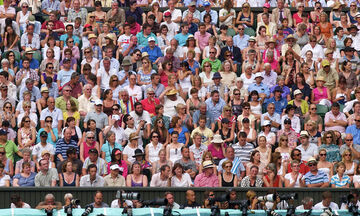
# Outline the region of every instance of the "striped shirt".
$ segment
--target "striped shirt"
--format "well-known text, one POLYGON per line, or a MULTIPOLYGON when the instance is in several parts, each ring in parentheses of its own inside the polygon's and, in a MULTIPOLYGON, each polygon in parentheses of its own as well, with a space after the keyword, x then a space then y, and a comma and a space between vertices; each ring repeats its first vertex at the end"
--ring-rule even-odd
POLYGON ((103 159, 99 157, 98 158, 96 162, 91 162, 90 158, 88 157, 87 157, 84 162, 83 165, 83 169, 87 169, 90 164, 95 164, 97 167, 97 174, 100 176, 106 175, 108 174, 107 169, 107 164, 104 159, 103 159))
POLYGON ((340 182, 340 179, 337 173, 336 175, 332 176, 331 179, 330 184, 333 185, 338 188, 338 187, 342 187, 346 185, 346 184, 350 184, 351 182, 351 180, 349 176, 345 174, 343 176, 340 182))
POLYGON ((251 153, 254 149, 254 146, 252 144, 248 143, 247 143, 243 146, 242 146, 238 143, 237 143, 233 145, 232 146, 234 150, 235 156, 240 158, 242 162, 249 162, 250 160, 251 153))
POLYGON ((73 147, 77 149, 77 154, 79 154, 79 150, 77 144, 74 140, 71 139, 69 143, 65 142, 66 141, 62 138, 63 139, 59 139, 56 144, 56 148, 55 155, 61 154, 64 160, 68 159, 66 154, 67 150, 71 147, 73 147))
POLYGON ((305 177, 305 184, 307 185, 311 184, 324 183, 329 182, 329 179, 326 173, 322 171, 318 170, 316 174, 315 175, 311 173, 311 171, 305 174, 304 179, 305 177))

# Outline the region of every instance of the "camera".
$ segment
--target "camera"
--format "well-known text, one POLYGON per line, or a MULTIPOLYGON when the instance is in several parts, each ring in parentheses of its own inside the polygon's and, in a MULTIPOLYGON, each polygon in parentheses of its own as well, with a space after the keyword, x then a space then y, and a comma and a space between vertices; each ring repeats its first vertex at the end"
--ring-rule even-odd
POLYGON ((116 198, 116 199, 129 200, 140 200, 140 194, 136 192, 132 192, 128 193, 123 191, 117 191, 116 198))
POLYGON ((297 193, 292 193, 288 194, 278 195, 281 201, 282 200, 296 200, 298 197, 297 193))
POLYGON ((265 202, 270 201, 268 202, 272 202, 276 200, 277 196, 276 194, 269 194, 265 196, 261 196, 257 198, 259 200, 257 201, 263 202, 263 201, 265 202))
POLYGON ((75 207, 79 205, 80 204, 80 200, 76 199, 72 199, 70 202, 70 205, 75 207))
POLYGON ((94 206, 90 204, 86 206, 85 205, 85 210, 84 213, 80 216, 86 216, 93 212, 94 206))
POLYGON ((230 199, 230 195, 228 194, 224 194, 219 197, 216 197, 216 196, 213 198, 208 198, 209 204, 210 205, 212 206, 213 205, 217 202, 222 202, 229 201, 230 199))
POLYGON ((354 198, 355 198, 353 194, 349 194, 349 195, 341 197, 341 202, 346 204, 348 208, 349 213, 352 213, 353 216, 355 216, 359 215, 358 207, 355 203, 354 205, 354 198))

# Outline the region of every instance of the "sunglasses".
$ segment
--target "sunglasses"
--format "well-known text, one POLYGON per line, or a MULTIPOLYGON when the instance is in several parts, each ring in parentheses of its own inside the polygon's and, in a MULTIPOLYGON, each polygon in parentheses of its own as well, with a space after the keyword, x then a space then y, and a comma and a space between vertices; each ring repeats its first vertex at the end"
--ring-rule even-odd
POLYGON ((94 137, 86 137, 89 139, 94 139, 94 137))
POLYGON ((317 108, 311 108, 311 110, 317 110, 317 108))
POLYGON ((300 153, 298 154, 294 154, 294 156, 301 156, 303 154, 300 153))
POLYGON ((318 154, 321 156, 326 156, 328 154, 318 154))
POLYGON ((346 139, 346 141, 353 141, 353 139, 346 139))
POLYGON ((7 106, 4 108, 8 109, 11 109, 11 106, 7 106))
POLYGON ((351 156, 351 154, 345 154, 345 156, 351 156))
POLYGON ((316 166, 316 164, 310 164, 308 165, 309 167, 316 166))
POLYGON ((240 95, 240 93, 234 93, 234 95, 240 95))
POLYGON ((44 122, 50 123, 54 122, 52 120, 48 120, 44 122))
POLYGON ((118 108, 113 108, 112 110, 116 111, 120 110, 118 108))
POLYGON ((353 120, 356 122, 360 122, 360 120, 353 120))
POLYGON ((48 69, 54 69, 54 67, 48 67, 48 69))
POLYGON ((30 123, 30 121, 28 119, 27 121, 23 121, 26 123, 30 123))
POLYGON ((152 136, 152 138, 158 138, 160 136, 152 136))
POLYGON ((115 82, 113 81, 118 81, 118 79, 115 79, 111 81, 115 82))
POLYGON ((14 54, 10 54, 9 57, 14 57, 14 54))
POLYGON ((6 153, 4 152, 0 152, 1 155, 4 155, 6 153))
POLYGON ((73 43, 75 41, 68 41, 68 43, 73 43))
POLYGON ((231 168, 231 166, 225 166, 225 168, 231 168))
POLYGON ((331 140, 332 136, 328 136, 325 138, 329 139, 330 138, 331 140))
POLYGON ((91 52, 90 51, 86 51, 83 53, 87 54, 91 52))
POLYGON ((156 123, 160 123, 163 124, 163 121, 159 121, 156 123))
POLYGON ((208 52, 211 54, 215 54, 215 52, 208 52))

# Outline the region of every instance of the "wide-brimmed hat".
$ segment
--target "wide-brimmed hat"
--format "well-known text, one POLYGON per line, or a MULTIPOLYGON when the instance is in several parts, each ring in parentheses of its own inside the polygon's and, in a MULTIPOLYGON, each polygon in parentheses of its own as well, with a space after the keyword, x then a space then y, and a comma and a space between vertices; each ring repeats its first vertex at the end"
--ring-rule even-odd
POLYGON ((139 138, 139 136, 135 133, 131 133, 129 137, 129 141, 134 140, 139 138))
POLYGON ((175 89, 172 89, 166 93, 167 96, 174 95, 175 95, 179 92, 175 89))
POLYGON ((275 43, 276 45, 276 42, 274 38, 272 36, 268 41, 264 42, 267 44, 271 43, 275 43))
POLYGON ((294 94, 295 97, 297 94, 302 94, 301 90, 300 89, 296 89, 293 94, 294 94))
POLYGON ((210 168, 211 168, 215 167, 214 163, 212 161, 208 160, 207 160, 202 163, 203 167, 203 169, 210 168))
POLYGON ((129 59, 124 59, 122 63, 122 66, 131 66, 132 64, 129 59))
POLYGON ((326 82, 324 77, 322 76, 317 76, 316 81, 319 81, 326 82))
POLYGON ((297 40, 294 36, 293 34, 289 34, 286 38, 285 41, 289 40, 290 39, 294 39, 296 41, 297 40))
POLYGON ((136 153, 132 156, 135 157, 140 156, 144 156, 145 155, 141 149, 136 149, 135 152, 136 153))
POLYGON ((254 36, 250 36, 252 37, 249 37, 248 41, 250 42, 251 41, 256 42, 256 38, 254 36))
POLYGON ((336 2, 332 5, 332 9, 336 10, 340 8, 341 7, 341 3, 337 2, 336 2))
POLYGON ((223 143, 224 141, 221 137, 221 135, 219 134, 215 134, 213 137, 212 143, 223 143))
POLYGON ((316 165, 318 163, 316 159, 314 157, 310 157, 308 160, 307 165, 315 163, 316 165))
POLYGON ((300 132, 300 137, 304 136, 309 137, 309 133, 306 131, 304 130, 300 132))
POLYGON ((33 54, 34 52, 31 47, 26 47, 25 52, 25 53, 29 53, 33 54))
POLYGON ((114 41, 116 40, 116 36, 113 34, 110 33, 106 35, 105 38, 108 38, 114 41))
POLYGON ((41 157, 42 156, 46 154, 49 154, 50 156, 50 152, 49 151, 45 149, 45 151, 44 149, 41 153, 41 157))
POLYGON ((89 34, 88 37, 88 39, 96 38, 98 37, 94 34, 89 34))

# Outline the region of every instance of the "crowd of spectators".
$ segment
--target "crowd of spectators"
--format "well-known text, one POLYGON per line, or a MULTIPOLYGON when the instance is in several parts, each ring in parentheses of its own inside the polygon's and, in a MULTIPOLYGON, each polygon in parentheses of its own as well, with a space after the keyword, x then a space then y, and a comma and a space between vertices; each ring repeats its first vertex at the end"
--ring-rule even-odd
POLYGON ((318 1, 267 1, 247 2, 227 0, 222 2, 206 1, 149 1, 69 0, 17 1, 4 0, 0 8, 1 44, 2 55, 0 75, 0 187, 46 186, 55 187, 79 186, 104 187, 108 186, 149 187, 328 187, 338 188, 360 187, 360 89, 359 85, 360 63, 360 15, 357 11, 358 2, 318 1), (262 7, 263 12, 254 17, 251 7, 262 7), (330 14, 324 12, 323 7, 331 7, 330 14), (312 8, 310 14, 304 11, 304 6, 312 8), (142 10, 147 7, 152 8, 146 13, 142 10), (219 12, 212 8, 222 6, 219 12), (169 7, 162 13, 160 7, 169 7), (237 13, 232 7, 240 7, 237 13), (187 7, 182 12, 180 6, 187 7), (296 10, 293 14, 289 8, 296 10))

